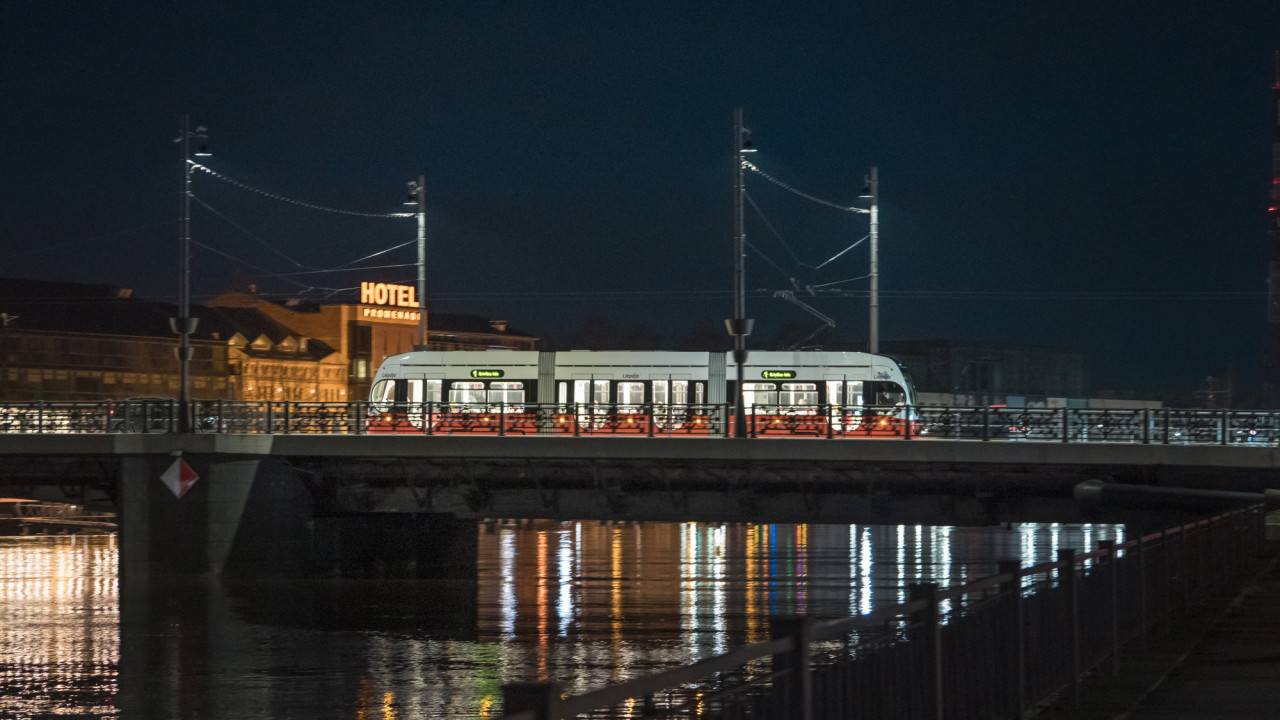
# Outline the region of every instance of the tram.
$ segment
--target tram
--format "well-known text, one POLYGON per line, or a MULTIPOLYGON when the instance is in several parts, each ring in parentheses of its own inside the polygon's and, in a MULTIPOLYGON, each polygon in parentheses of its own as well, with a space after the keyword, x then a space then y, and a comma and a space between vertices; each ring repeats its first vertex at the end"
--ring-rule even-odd
MULTIPOLYGON (((729 427, 739 386, 736 366, 728 353, 649 351, 417 351, 390 357, 380 367, 371 386, 369 433, 466 433, 614 435, 720 435, 729 427)), ((745 419, 753 436, 899 436, 912 431, 909 408, 916 403, 910 380, 896 361, 884 356, 853 352, 790 351, 784 352, 754 351, 744 365, 742 389, 745 419)))

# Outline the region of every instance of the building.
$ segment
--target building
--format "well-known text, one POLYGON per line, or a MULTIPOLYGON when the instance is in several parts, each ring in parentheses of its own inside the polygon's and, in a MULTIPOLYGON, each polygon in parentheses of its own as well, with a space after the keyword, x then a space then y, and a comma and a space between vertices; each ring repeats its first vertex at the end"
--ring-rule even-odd
MULTIPOLYGON (((311 338, 334 350, 340 362, 346 363, 346 397, 366 398, 377 367, 388 357, 410 351, 417 346, 420 309, 413 297, 412 286, 363 283, 360 304, 320 304, 310 300, 295 298, 280 301, 267 299, 253 290, 229 292, 212 300, 209 305, 217 310, 254 310, 299 337, 311 338)), ((538 338, 510 327, 505 321, 490 321, 478 316, 432 313, 428 317, 427 348, 436 350, 537 349, 538 338)))
MULTIPOLYGON (((175 398, 179 395, 180 370, 176 352, 176 338, 169 321, 178 315, 175 305, 133 298, 130 291, 109 286, 0 278, 0 397, 6 400, 89 401, 148 396, 175 398)), ((324 342, 301 336, 255 311, 195 306, 191 315, 199 320, 191 340, 193 355, 190 365, 190 393, 192 400, 342 400, 347 396, 346 363, 324 342)))
MULTIPOLYGON (((8 400, 96 400, 134 396, 177 397, 179 380, 175 338, 168 321, 178 313, 173 305, 132 299, 129 292, 108 286, 9 279, 0 279, 0 398, 8 400)), ((207 328, 192 339, 191 384, 193 398, 212 399, 228 398, 227 345, 208 335, 207 328)))

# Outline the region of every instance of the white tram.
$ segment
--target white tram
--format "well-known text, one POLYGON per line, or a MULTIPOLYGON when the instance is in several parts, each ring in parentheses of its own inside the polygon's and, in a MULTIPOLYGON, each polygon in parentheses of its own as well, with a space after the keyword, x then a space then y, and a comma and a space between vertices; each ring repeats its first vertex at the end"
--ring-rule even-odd
MULTIPOLYGON (((371 389, 370 432, 560 434, 706 435, 723 432, 731 418, 737 385, 737 369, 727 353, 644 351, 413 351, 386 359, 378 371, 371 389)), ((896 362, 884 356, 848 352, 759 352, 751 352, 744 367, 744 406, 751 433, 757 435, 900 435, 907 431, 907 409, 915 400, 911 385, 896 362)))

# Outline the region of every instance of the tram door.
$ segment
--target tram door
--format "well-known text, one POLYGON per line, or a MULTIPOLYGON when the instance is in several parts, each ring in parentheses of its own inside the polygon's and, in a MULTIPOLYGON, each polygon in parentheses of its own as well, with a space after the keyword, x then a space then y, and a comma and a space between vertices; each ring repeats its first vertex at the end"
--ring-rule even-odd
POLYGON ((575 379, 569 382, 561 381, 558 385, 558 401, 562 408, 567 410, 570 400, 570 382, 572 386, 572 401, 573 411, 580 426, 588 428, 599 428, 605 424, 610 411, 610 379, 575 379))
POLYGON ((826 380, 827 401, 829 408, 829 419, 835 430, 856 430, 861 423, 864 407, 864 392, 863 381, 826 380))

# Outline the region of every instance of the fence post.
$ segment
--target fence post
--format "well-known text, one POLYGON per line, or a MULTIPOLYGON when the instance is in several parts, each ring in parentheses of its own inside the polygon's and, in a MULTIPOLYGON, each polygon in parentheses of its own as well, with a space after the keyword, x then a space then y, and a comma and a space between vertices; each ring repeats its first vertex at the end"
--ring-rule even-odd
POLYGON ((498 408, 499 421, 498 426, 498 432, 499 436, 505 436, 505 401, 500 401, 498 408))
POLYGON ((982 413, 983 421, 982 441, 990 441, 990 408, 984 404, 982 413))
POLYGON ((1163 444, 1169 444, 1171 439, 1171 430, 1170 409, 1166 407, 1163 410, 1163 444))
POLYGON ((787 718, 795 720, 813 720, 813 679, 810 671, 808 658, 811 627, 811 620, 803 615, 780 615, 768 617, 771 638, 776 640, 785 637, 791 637, 794 646, 791 652, 773 656, 774 673, 781 675, 781 682, 775 685, 784 688, 783 707, 787 718))
POLYGON ((1151 623, 1149 605, 1149 594, 1146 549, 1146 543, 1144 537, 1139 534, 1136 546, 1139 583, 1139 609, 1141 650, 1145 652, 1149 650, 1148 628, 1151 623))
POLYGON ((1227 410, 1223 409, 1221 412, 1220 420, 1219 445, 1228 445, 1228 427, 1229 423, 1227 410))
POLYGON ((560 685, 555 683, 510 683, 502 686, 502 714, 508 715, 520 712, 532 711, 538 720, 558 720, 562 716, 559 712, 562 691, 560 685))
POLYGON ((1077 581, 1075 569, 1075 549, 1066 548, 1058 550, 1057 557, 1060 581, 1069 603, 1068 627, 1070 639, 1071 676, 1070 681, 1073 703, 1078 706, 1081 696, 1080 671, 1080 632, 1077 581))
POLYGON ((1120 650, 1119 627, 1118 562, 1116 542, 1111 539, 1099 540, 1099 547, 1107 552, 1105 570, 1107 574, 1107 582, 1109 590, 1108 600, 1110 612, 1111 673, 1113 677, 1119 675, 1119 656, 1120 650))
POLYGON ((1183 605, 1184 609, 1189 609, 1191 605, 1191 599, 1192 595, 1191 584, 1192 549, 1191 548, 1188 528, 1195 526, 1189 524, 1183 524, 1180 531, 1182 555, 1183 605))
POLYGON ((904 429, 903 433, 904 439, 910 440, 912 436, 911 419, 911 407, 908 403, 905 407, 904 429))
POLYGON ((998 564, 998 574, 1011 576, 1009 581, 1001 583, 1000 592, 1008 596, 1007 602, 1012 605, 1011 618, 1013 629, 1010 639, 1014 647, 1012 660, 1014 665, 1016 686, 1009 695, 1013 705, 1010 717, 1021 718, 1026 704, 1026 663, 1023 596, 1019 560, 1001 560, 998 564))
POLYGON ((1145 408, 1142 410, 1143 416, 1143 429, 1142 440, 1143 444, 1150 444, 1151 419, 1151 412, 1150 408, 1145 408))
POLYGON ((291 419, 291 401, 286 400, 284 403, 284 410, 283 431, 286 435, 290 433, 292 424, 291 419))
POLYGON ((1070 433, 1070 407, 1062 407, 1063 414, 1062 425, 1062 443, 1069 443, 1070 433))
POLYGON ((928 675, 921 687, 928 695, 929 711, 925 715, 940 720, 944 720, 946 707, 943 696, 941 629, 937 583, 908 584, 908 601, 925 600, 928 606, 923 610, 912 614, 911 623, 921 625, 928 661, 928 675))

